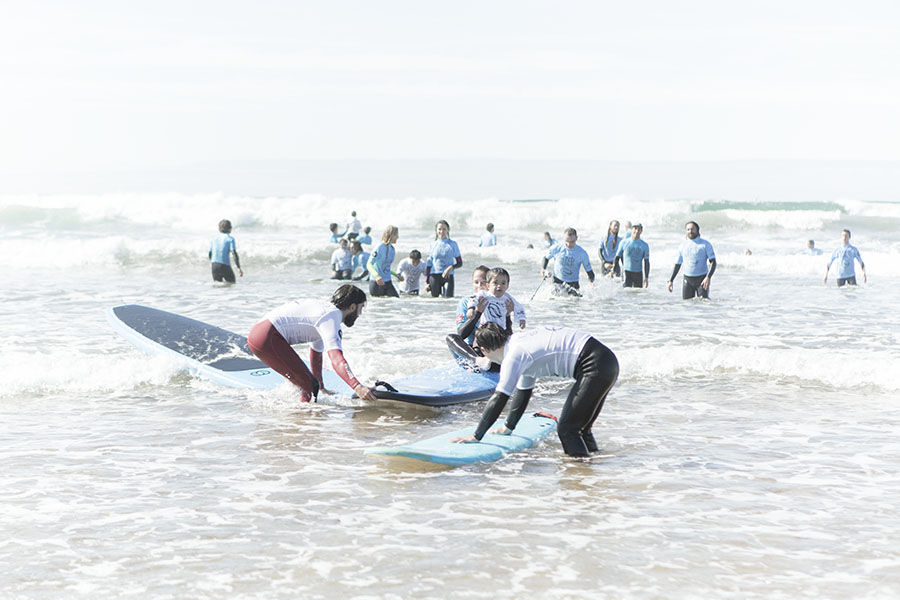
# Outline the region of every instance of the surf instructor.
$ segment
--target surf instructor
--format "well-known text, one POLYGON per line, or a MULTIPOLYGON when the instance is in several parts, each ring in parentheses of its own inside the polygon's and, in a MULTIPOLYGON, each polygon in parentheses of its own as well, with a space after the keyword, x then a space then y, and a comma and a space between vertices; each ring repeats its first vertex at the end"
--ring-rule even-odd
POLYGON ((324 386, 322 374, 323 360, 323 351, 327 351, 333 369, 351 388, 358 397, 367 401, 376 401, 371 388, 364 385, 354 376, 342 352, 342 324, 351 328, 366 306, 366 294, 361 289, 346 283, 336 290, 329 301, 306 299, 289 302, 269 312, 252 328, 248 337, 248 346, 259 359, 301 389, 301 402, 308 402, 316 398, 320 390, 330 393, 324 386), (310 343, 310 370, 291 346, 299 343, 310 343))
POLYGON ((544 327, 510 335, 494 323, 488 323, 476 332, 476 342, 488 359, 501 365, 499 382, 493 395, 489 400, 474 434, 452 440, 465 443, 480 441, 502 412, 511 396, 512 402, 505 424, 491 432, 506 435, 512 434, 530 400, 537 377, 552 376, 576 379, 562 408, 557 431, 565 453, 573 457, 586 457, 599 449, 591 430, 609 391, 617 380, 619 369, 618 360, 612 351, 589 334, 572 328, 558 327, 544 327))

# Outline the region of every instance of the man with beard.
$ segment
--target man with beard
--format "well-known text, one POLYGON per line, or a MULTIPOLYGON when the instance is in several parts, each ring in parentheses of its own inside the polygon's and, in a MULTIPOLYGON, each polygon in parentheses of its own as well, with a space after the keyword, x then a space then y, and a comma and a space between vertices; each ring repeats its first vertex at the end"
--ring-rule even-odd
POLYGON ((716 260, 712 245, 700 237, 700 227, 696 222, 690 221, 685 224, 687 238, 680 246, 677 260, 667 286, 669 292, 673 292, 673 282, 683 263, 685 267, 682 292, 683 299, 689 299, 696 296, 708 299, 710 280, 716 269, 716 260))
POLYGON ((369 401, 376 401, 372 389, 362 384, 353 374, 343 355, 341 343, 342 339, 341 323, 351 328, 366 306, 366 293, 349 283, 337 288, 329 302, 320 300, 296 300, 283 305, 269 312, 252 328, 248 337, 248 345, 253 353, 264 363, 301 389, 301 402, 307 402, 316 398, 320 389, 331 394, 324 386, 322 377, 323 351, 327 351, 335 372, 351 387, 359 398, 369 401), (290 346, 309 342, 311 371, 290 346))

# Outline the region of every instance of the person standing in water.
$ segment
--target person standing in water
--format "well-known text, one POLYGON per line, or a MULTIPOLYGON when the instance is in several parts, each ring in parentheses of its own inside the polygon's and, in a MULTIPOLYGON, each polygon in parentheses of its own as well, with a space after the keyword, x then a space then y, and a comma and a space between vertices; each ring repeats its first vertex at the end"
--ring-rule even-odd
POLYGON ((834 250, 828 262, 823 283, 827 284, 828 276, 832 263, 838 261, 838 271, 837 286, 841 287, 845 285, 857 285, 854 260, 859 261, 863 276, 863 282, 867 284, 867 277, 864 263, 857 248, 850 244, 851 232, 847 229, 843 229, 841 233, 841 239, 842 245, 834 250))
POLYGON ((709 298, 709 288, 711 278, 715 272, 717 264, 713 248, 709 242, 700 237, 700 225, 693 221, 688 221, 685 226, 686 238, 679 248, 679 253, 667 286, 669 292, 673 292, 673 282, 684 262, 685 267, 682 291, 683 300, 695 297, 709 298))
POLYGON ((239 276, 243 278, 243 272, 240 266, 234 238, 231 236, 232 224, 228 219, 219 221, 218 228, 219 234, 212 240, 208 254, 211 265, 212 278, 216 282, 226 282, 232 284, 236 282, 235 275, 231 267, 230 257, 233 255, 235 263, 239 276))
POLYGON ((315 400, 320 390, 326 393, 332 393, 325 388, 322 374, 323 352, 327 352, 333 368, 359 398, 369 401, 377 400, 371 388, 364 385, 354 376, 342 352, 342 335, 341 324, 352 327, 366 306, 366 295, 361 289, 349 284, 343 284, 333 293, 330 302, 312 299, 296 300, 285 304, 269 312, 252 328, 248 336, 248 347, 264 363, 300 389, 302 403, 315 400), (310 343, 309 368, 302 360, 292 346, 301 343, 310 343))
POLYGON ((606 237, 601 242, 598 252, 602 262, 602 267, 601 272, 603 275, 616 276, 620 275, 620 271, 615 266, 615 258, 618 251, 621 239, 618 234, 619 233, 620 223, 616 220, 612 220, 609 225, 606 237))
POLYGON ((542 327, 510 335, 495 323, 489 323, 477 330, 476 341, 484 355, 494 363, 500 364, 500 378, 495 391, 484 409, 480 422, 472 435, 456 438, 452 441, 463 443, 480 441, 503 411, 508 400, 513 398, 505 424, 491 431, 503 435, 512 435, 528 404, 537 378, 547 376, 574 378, 574 383, 563 406, 558 423, 557 432, 565 453, 573 457, 586 457, 599 450, 592 428, 608 394, 618 378, 619 364, 614 353, 590 334, 576 329, 563 327, 542 327))
POLYGON ((494 232, 494 224, 489 222, 486 226, 486 231, 482 235, 479 242, 479 247, 489 247, 497 245, 497 238, 494 232))
POLYGON ((441 220, 436 223, 435 230, 435 239, 431 247, 430 254, 426 264, 426 291, 430 291, 433 298, 439 295, 451 298, 454 294, 454 270, 461 267, 463 263, 457 243, 449 238, 450 226, 446 220, 441 220))
POLYGON ((399 237, 398 227, 390 225, 384 231, 379 245, 372 253, 366 266, 372 278, 369 284, 370 295, 374 297, 400 297, 391 280, 391 268, 395 255, 394 245, 399 237))
POLYGON ((618 272, 619 261, 622 260, 624 268, 624 278, 623 287, 640 287, 647 288, 649 283, 650 264, 649 259, 649 245, 641 238, 643 226, 639 223, 632 226, 627 239, 621 243, 615 259, 614 267, 618 272))
POLYGON ((553 275, 553 280, 556 285, 570 295, 581 295, 578 291, 579 287, 580 270, 582 266, 592 285, 595 279, 588 254, 582 247, 576 244, 578 238, 577 231, 571 227, 564 230, 563 244, 556 244, 550 248, 548 254, 544 257, 542 267, 542 277, 546 278, 549 274, 547 269, 550 259, 554 260, 553 275))

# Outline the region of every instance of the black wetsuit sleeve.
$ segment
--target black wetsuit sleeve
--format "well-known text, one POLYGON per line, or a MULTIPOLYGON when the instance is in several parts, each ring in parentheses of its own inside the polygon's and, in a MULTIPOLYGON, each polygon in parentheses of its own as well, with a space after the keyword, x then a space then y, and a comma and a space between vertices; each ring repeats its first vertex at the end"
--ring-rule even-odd
POLYGON ((644 277, 648 279, 649 279, 650 267, 650 263, 649 259, 644 259, 644 277))
POLYGON ((476 310, 472 318, 467 320, 458 327, 457 331, 458 335, 464 339, 468 338, 476 328, 482 313, 482 312, 476 310))
POLYGON ((676 263, 673 269, 672 274, 669 281, 674 283, 674 280, 678 273, 681 267, 681 263, 676 263))
POLYGON ((621 257, 617 255, 615 258, 613 268, 615 270, 617 270, 619 265, 621 261, 621 257))
POLYGON ((542 265, 542 269, 546 269, 549 263, 549 259, 546 257, 544 257, 543 260, 542 265))
POLYGON ((715 258, 709 260, 710 266, 709 273, 708 271, 707 277, 711 278, 715 272, 716 271, 717 263, 715 258))
POLYGON ((235 264, 236 268, 240 270, 241 269, 240 264, 238 253, 236 251, 232 251, 235 260, 235 264))
POLYGON ((459 257, 456 257, 456 261, 454 267, 456 269, 462 267, 463 263, 461 256, 457 256, 459 257))
POLYGON ((505 425, 507 429, 514 430, 525 411, 532 395, 533 389, 522 390, 517 388, 513 395, 505 425))
POLYGON ((503 410, 510 396, 501 392, 495 392, 489 400, 483 412, 481 420, 473 436, 478 440, 481 440, 493 424, 499 417, 503 410))
POLYGON ((212 252, 211 249, 208 253, 208 257, 211 262, 212 256, 212 252))
POLYGON ((591 271, 586 271, 586 273, 589 279, 589 281, 593 283, 595 280, 595 275, 592 269, 591 271))

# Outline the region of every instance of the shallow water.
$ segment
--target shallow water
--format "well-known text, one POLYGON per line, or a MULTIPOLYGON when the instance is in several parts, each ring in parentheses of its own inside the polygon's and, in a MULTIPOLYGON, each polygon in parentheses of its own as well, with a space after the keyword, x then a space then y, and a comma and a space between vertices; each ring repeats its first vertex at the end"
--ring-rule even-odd
MULTIPOLYGON (((436 409, 345 401, 300 405, 291 388, 265 392, 232 390, 188 376, 174 359, 146 357, 108 329, 104 308, 135 301, 245 332, 265 311, 295 296, 327 297, 335 284, 311 281, 328 268, 324 224, 349 212, 351 203, 333 199, 309 227, 275 221, 305 204, 298 200, 189 197, 188 205, 148 196, 136 207, 99 197, 5 199, 2 252, 11 259, 0 298, 2 388, 0 392, 0 588, 4 597, 180 597, 317 598, 534 597, 891 598, 900 595, 900 543, 894 533, 900 495, 898 304, 900 238, 896 205, 857 204, 847 208, 794 206, 787 224, 782 213, 792 206, 697 209, 690 201, 611 204, 612 216, 643 214, 653 267, 650 290, 624 290, 604 279, 582 299, 556 299, 538 287, 540 252, 523 247, 564 215, 573 215, 591 254, 610 214, 596 215, 576 201, 495 206, 510 219, 497 249, 477 249, 476 210, 465 203, 445 202, 463 251, 466 266, 505 264, 512 272, 511 292, 525 304, 530 325, 563 324, 589 330, 618 354, 622 373, 594 429, 604 451, 589 461, 566 459, 556 439, 492 464, 441 470, 392 466, 363 456, 366 446, 402 443, 477 422, 481 404, 436 409), (710 301, 683 301, 664 290, 683 220, 694 216, 720 256, 710 301), (842 225, 881 210, 871 229, 853 231, 870 273, 870 284, 853 289, 823 288, 824 260, 795 253, 808 236, 829 252, 842 225), (223 203, 237 216, 235 234, 247 276, 229 289, 207 283, 206 245, 223 203)), ((357 325, 344 333, 347 358, 362 380, 397 378, 448 360, 441 336, 452 328, 455 299, 372 300, 357 325)), ((427 246, 433 206, 392 213, 402 230, 397 255, 427 246)), ((531 406, 558 413, 569 387, 566 381, 541 380, 531 406)), ((380 204, 355 204, 378 216, 380 204)))

